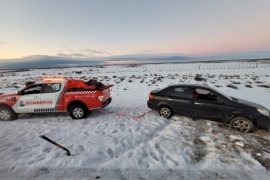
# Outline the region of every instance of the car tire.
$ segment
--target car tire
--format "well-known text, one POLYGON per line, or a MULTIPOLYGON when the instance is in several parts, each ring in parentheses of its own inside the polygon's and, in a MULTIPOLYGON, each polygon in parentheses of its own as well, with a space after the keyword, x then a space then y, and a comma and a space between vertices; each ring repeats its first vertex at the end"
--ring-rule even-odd
POLYGON ((18 118, 18 114, 13 111, 14 110, 8 107, 0 107, 0 120, 3 121, 10 121, 14 120, 18 118))
POLYGON ((75 105, 71 107, 69 112, 71 117, 74 119, 81 119, 86 118, 88 114, 88 110, 84 107, 80 105, 75 105))
POLYGON ((159 108, 159 112, 160 116, 162 116, 169 119, 173 114, 173 111, 171 110, 172 109, 167 106, 161 106, 163 107, 159 108))
POLYGON ((254 124, 248 119, 244 117, 236 117, 232 119, 230 125, 231 123, 231 128, 237 130, 241 132, 253 132, 254 130, 254 124))

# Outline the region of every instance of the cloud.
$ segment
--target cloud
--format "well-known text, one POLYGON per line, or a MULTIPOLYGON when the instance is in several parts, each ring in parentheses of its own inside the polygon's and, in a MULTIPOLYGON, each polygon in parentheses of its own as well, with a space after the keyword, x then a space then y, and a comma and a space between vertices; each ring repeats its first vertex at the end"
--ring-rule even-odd
POLYGON ((4 42, 0 41, 0 45, 6 44, 4 42))
POLYGON ((132 51, 132 53, 139 54, 145 54, 155 52, 152 50, 143 50, 141 51, 132 51))
POLYGON ((78 53, 58 53, 57 56, 62 57, 77 58, 86 58, 89 56, 84 55, 86 54, 78 53))
POLYGON ((183 55, 179 54, 132 54, 130 55, 126 55, 112 56, 111 55, 110 60, 145 60, 143 61, 150 60, 162 61, 177 60, 186 60, 192 58, 192 56, 183 55))
POLYGON ((91 55, 95 54, 104 55, 111 55, 111 54, 105 51, 101 50, 88 49, 84 49, 80 51, 87 53, 91 55))
POLYGON ((263 51, 249 51, 235 52, 227 53, 223 55, 243 55, 258 54, 270 54, 270 51, 269 50, 265 50, 263 51))
POLYGON ((262 54, 266 54, 264 53, 270 54, 270 51, 259 51, 254 53, 262 54))
POLYGON ((66 50, 66 52, 62 52, 57 54, 57 56, 62 57, 79 58, 87 58, 100 57, 109 56, 113 55, 105 51, 101 50, 90 49, 84 48, 86 49, 82 49, 78 51, 73 50, 69 49, 66 50))

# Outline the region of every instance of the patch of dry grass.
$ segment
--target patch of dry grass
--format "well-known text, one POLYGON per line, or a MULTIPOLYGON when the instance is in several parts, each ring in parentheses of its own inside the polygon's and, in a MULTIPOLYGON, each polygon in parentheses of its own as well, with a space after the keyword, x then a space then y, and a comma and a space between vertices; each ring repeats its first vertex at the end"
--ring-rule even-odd
POLYGON ((238 87, 234 85, 230 84, 228 84, 227 87, 235 89, 238 89, 238 87))

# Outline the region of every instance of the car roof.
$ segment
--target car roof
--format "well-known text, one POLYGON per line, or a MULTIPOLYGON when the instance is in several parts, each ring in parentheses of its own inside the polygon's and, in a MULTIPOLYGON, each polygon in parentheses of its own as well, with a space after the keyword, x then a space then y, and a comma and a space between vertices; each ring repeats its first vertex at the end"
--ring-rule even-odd
POLYGON ((205 88, 215 90, 211 87, 206 85, 198 84, 190 84, 184 83, 182 84, 173 84, 168 86, 168 87, 181 86, 185 87, 198 88, 205 88))

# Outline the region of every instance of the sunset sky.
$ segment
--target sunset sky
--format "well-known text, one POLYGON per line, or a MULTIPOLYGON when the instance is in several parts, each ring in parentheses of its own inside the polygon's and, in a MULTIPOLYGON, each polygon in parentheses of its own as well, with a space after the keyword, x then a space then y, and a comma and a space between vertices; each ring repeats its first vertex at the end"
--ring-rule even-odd
POLYGON ((0 0, 0 60, 13 59, 36 55, 42 55, 79 58, 106 57, 111 56, 145 54, 166 54, 199 55, 205 56, 235 53, 270 53, 270 0, 225 0, 221 1, 213 0, 97 0, 0 0))

